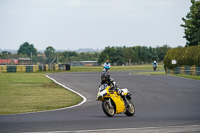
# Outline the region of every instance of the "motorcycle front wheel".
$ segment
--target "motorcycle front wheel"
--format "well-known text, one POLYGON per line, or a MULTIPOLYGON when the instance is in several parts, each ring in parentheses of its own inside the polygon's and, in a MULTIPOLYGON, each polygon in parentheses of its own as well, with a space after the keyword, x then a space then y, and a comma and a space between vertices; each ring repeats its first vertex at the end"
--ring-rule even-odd
POLYGON ((111 108, 109 105, 109 100, 108 99, 104 99, 102 103, 102 107, 105 114, 109 117, 113 117, 115 112, 113 105, 112 106, 111 108))
POLYGON ((132 102, 128 99, 127 99, 129 103, 129 107, 127 109, 125 113, 127 116, 133 116, 135 113, 135 108, 132 102))

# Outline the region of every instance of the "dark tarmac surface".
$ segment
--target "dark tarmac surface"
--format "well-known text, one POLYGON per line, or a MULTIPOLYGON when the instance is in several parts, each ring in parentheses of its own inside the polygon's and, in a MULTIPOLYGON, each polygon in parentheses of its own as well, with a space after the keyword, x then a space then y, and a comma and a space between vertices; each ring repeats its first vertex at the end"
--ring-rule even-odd
MULTIPOLYGON (((46 132, 61 131, 66 132, 66 131, 85 130, 110 129, 133 128, 137 128, 141 129, 145 127, 162 127, 177 126, 179 127, 187 125, 200 125, 200 81, 170 76, 158 75, 129 75, 130 72, 110 72, 111 76, 116 80, 120 88, 128 88, 132 95, 132 101, 135 105, 136 111, 134 117, 128 117, 124 114, 118 114, 111 118, 107 117, 103 112, 100 101, 96 101, 96 96, 98 89, 98 84, 100 80, 100 72, 92 72, 90 73, 61 73, 47 74, 51 77, 68 87, 84 95, 87 99, 86 103, 78 107, 67 109, 52 111, 33 113, 10 115, 0 115, 0 133, 31 132, 46 132)), ((143 129, 142 132, 146 132, 143 129)), ((194 132, 200 132, 199 130, 194 132)))

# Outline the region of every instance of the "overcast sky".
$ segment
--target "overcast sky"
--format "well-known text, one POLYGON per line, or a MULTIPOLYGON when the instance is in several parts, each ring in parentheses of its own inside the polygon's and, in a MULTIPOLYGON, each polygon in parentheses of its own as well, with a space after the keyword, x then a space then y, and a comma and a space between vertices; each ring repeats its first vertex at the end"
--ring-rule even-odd
POLYGON ((172 47, 184 46, 186 42, 185 38, 183 38, 184 34, 184 29, 179 25, 184 23, 181 18, 186 16, 189 11, 191 4, 190 0, 0 0, 0 49, 19 49, 19 46, 25 42, 28 42, 34 45, 36 49, 41 50, 49 46, 52 46, 56 49, 71 50, 75 50, 79 48, 85 48, 102 49, 107 46, 151 46, 153 47, 160 46, 167 44, 172 47))

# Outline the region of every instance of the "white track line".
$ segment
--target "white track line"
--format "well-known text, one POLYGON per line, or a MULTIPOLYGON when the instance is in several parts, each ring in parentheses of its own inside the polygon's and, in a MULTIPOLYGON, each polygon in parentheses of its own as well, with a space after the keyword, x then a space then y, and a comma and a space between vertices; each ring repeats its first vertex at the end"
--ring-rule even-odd
POLYGON ((110 132, 113 133, 122 133, 120 132, 124 133, 128 132, 130 133, 134 132, 141 133, 146 133, 163 132, 169 133, 182 132, 189 132, 193 133, 192 128, 195 132, 200 131, 200 125, 184 125, 182 126, 174 126, 158 127, 149 127, 133 128, 129 128, 113 129, 104 129, 88 130, 80 130, 64 131, 51 131, 35 132, 23 132, 26 133, 96 133, 94 132, 101 133, 99 132, 106 133, 110 132))
POLYGON ((64 85, 60 83, 54 79, 50 77, 47 75, 45 75, 46 77, 52 80, 57 84, 61 86, 70 91, 71 91, 80 96, 83 98, 82 102, 76 105, 64 108, 59 109, 55 109, 57 110, 66 109, 76 107, 81 105, 87 101, 87 98, 85 97, 81 94, 80 93, 75 91, 68 87, 67 87, 64 85))

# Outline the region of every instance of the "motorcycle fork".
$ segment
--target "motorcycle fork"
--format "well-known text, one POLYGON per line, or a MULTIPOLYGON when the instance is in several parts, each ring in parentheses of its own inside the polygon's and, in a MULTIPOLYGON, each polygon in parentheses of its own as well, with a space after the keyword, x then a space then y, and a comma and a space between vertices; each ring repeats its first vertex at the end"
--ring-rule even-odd
POLYGON ((128 101, 126 96, 124 96, 124 99, 123 99, 125 103, 125 105, 129 106, 130 102, 129 104, 129 101, 128 101))
POLYGON ((108 100, 108 104, 109 108, 113 108, 110 97, 108 100))

